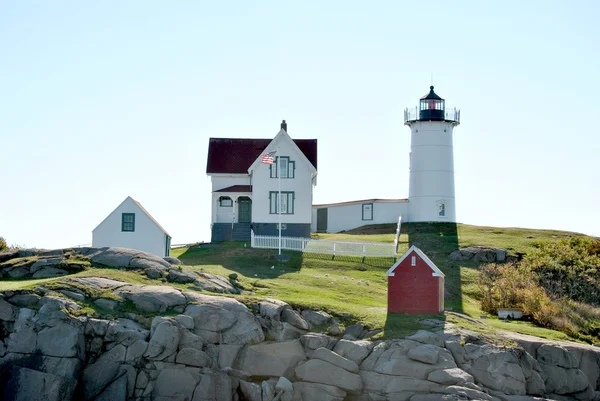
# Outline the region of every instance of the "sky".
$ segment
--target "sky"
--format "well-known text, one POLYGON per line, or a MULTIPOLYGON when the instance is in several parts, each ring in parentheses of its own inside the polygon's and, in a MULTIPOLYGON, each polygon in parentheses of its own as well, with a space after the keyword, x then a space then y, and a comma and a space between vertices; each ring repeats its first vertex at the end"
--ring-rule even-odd
POLYGON ((599 116, 600 70, 600 3, 593 1, 409 1, 204 2, 200 1, 0 1, 0 234, 9 244, 46 248, 66 247, 92 243, 92 230, 129 195, 140 202, 173 237, 172 244, 210 240, 211 182, 205 171, 209 137, 272 138, 278 133, 281 120, 286 119, 291 138, 318 138, 318 184, 313 191, 315 204, 374 198, 404 198, 408 196, 410 129, 403 125, 403 109, 415 106, 433 81, 436 93, 461 110, 461 125, 454 130, 454 148, 457 220, 462 223, 507 227, 552 228, 600 236, 599 116))

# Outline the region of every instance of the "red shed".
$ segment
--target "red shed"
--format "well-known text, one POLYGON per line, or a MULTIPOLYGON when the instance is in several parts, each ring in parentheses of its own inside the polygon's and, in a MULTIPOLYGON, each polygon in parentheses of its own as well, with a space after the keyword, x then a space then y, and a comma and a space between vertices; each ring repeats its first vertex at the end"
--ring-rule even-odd
POLYGON ((444 273, 418 248, 413 246, 387 271, 388 281, 388 312, 393 313, 424 314, 434 314, 441 313, 444 309, 444 273))

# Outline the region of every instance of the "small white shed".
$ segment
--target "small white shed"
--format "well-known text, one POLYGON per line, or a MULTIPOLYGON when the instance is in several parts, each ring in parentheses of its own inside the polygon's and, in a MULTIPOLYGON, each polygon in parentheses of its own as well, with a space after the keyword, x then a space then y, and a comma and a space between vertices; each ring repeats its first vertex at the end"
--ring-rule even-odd
POLYGON ((408 211, 408 199, 368 199, 354 201, 324 204, 316 204, 312 206, 312 232, 329 233, 334 233, 354 229, 365 225, 397 223, 400 216, 402 216, 403 221, 407 221, 408 211))
POLYGON ((123 202, 100 223, 93 231, 92 247, 120 247, 134 249, 151 253, 161 257, 170 256, 171 237, 166 231, 148 212, 139 202, 128 196, 123 202))

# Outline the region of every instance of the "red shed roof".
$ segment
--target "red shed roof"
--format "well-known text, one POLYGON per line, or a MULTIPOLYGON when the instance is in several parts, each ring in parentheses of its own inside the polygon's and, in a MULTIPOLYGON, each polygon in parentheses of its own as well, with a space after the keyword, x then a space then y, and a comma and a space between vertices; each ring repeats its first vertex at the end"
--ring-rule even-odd
MULTIPOLYGON (((244 174, 248 172, 248 169, 269 144, 273 139, 252 139, 230 138, 209 138, 209 145, 206 174, 244 174)), ((317 167, 317 139, 298 139, 293 141, 316 169, 317 167)))
POLYGON ((429 259, 425 253, 415 246, 414 245, 409 248, 409 250, 387 271, 387 276, 395 276, 394 271, 413 251, 433 270, 432 276, 436 276, 445 277, 444 273, 429 259))

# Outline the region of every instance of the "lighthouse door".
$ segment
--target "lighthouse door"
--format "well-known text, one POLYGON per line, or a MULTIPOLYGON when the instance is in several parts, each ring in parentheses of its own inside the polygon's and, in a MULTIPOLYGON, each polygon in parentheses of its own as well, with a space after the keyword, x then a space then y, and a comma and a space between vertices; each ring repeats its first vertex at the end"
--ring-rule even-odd
POLYGON ((317 209, 317 232, 320 233, 326 233, 327 231, 328 209, 326 208, 319 208, 321 209, 317 209))

